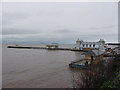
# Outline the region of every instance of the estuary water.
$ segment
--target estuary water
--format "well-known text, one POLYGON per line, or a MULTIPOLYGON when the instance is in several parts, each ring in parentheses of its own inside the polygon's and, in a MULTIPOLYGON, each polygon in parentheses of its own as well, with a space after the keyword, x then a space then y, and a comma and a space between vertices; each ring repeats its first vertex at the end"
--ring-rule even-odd
MULTIPOLYGON (((5 88, 72 88, 72 75, 71 70, 68 65, 71 61, 75 60, 79 60, 81 57, 80 58, 81 53, 80 52, 68 51, 52 50, 34 49, 19 49, 7 48, 7 45, 3 45, 2 48, 2 87, 5 88)), ((76 46, 74 45, 61 45, 58 47, 65 47, 72 48, 76 46)), ((24 45, 27 46, 45 46, 43 45, 24 45)))

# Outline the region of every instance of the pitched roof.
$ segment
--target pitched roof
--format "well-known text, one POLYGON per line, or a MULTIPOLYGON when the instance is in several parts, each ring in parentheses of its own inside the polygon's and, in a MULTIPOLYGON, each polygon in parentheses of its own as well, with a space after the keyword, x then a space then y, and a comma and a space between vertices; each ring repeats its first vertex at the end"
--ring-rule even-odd
POLYGON ((95 56, 96 54, 91 50, 89 50, 89 51, 82 54, 90 56, 95 56))
POLYGON ((90 50, 87 52, 83 53, 83 55, 91 56, 95 56, 100 55, 104 53, 103 51, 94 50, 90 50))

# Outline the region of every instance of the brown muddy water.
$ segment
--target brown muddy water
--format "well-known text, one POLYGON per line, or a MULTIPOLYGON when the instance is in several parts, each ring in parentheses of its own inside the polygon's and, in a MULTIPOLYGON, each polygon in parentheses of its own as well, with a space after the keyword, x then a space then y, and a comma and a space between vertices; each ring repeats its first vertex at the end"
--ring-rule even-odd
MULTIPOLYGON (((81 53, 80 52, 68 51, 60 51, 36 49, 13 49, 7 48, 7 45, 3 45, 2 50, 2 87, 5 88, 71 88, 73 87, 72 80, 72 75, 71 70, 68 65, 71 61, 80 59, 81 57, 80 58, 81 53)), ((75 46, 73 45, 61 45, 61 47, 69 47, 73 48, 75 46)))

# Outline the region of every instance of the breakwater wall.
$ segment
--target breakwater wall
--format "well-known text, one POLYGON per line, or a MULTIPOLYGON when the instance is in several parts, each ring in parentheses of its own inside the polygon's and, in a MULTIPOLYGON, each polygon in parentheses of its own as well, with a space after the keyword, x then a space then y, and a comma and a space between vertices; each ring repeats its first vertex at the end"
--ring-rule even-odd
POLYGON ((73 51, 84 51, 84 52, 88 50, 80 50, 69 48, 52 48, 40 47, 35 47, 23 46, 7 46, 7 48, 11 48, 22 49, 41 49, 54 50, 60 50, 73 51))

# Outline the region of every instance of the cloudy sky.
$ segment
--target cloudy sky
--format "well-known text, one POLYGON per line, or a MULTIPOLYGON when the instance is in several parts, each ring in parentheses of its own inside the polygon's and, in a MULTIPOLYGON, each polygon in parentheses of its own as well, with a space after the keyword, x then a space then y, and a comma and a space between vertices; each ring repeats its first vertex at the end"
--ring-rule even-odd
POLYGON ((59 3, 51 2, 44 3, 42 2, 36 3, 30 2, 32 3, 10 3, 6 2, 8 3, 2 3, 2 23, 3 29, 2 27, 3 34, 2 32, 3 38, 3 42, 6 43, 57 43, 75 43, 75 42, 78 38, 81 39, 85 41, 96 41, 100 39, 101 38, 105 40, 107 42, 118 42, 118 8, 117 3, 113 2, 97 2, 83 2, 69 2, 63 3, 57 2, 59 3))

